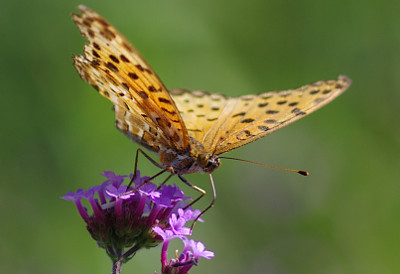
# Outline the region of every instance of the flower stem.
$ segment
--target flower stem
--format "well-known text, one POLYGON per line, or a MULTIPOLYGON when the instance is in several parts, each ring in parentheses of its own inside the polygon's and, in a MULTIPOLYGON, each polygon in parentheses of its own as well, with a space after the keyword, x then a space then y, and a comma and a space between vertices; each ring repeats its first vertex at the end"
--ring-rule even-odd
POLYGON ((131 248, 126 252, 122 255, 121 259, 125 259, 125 260, 129 258, 129 257, 140 249, 143 245, 140 245, 139 244, 135 245, 135 246, 131 248))
POLYGON ((122 261, 120 260, 116 260, 118 261, 113 261, 112 270, 112 272, 110 273, 115 274, 120 274, 121 272, 122 265, 122 261))

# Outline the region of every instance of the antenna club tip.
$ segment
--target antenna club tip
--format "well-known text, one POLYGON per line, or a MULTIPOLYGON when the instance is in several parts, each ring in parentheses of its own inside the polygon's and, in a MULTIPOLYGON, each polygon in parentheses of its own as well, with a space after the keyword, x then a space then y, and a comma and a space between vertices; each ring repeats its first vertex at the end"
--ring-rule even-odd
POLYGON ((305 171, 298 171, 298 173, 304 176, 308 176, 309 174, 309 172, 305 171))

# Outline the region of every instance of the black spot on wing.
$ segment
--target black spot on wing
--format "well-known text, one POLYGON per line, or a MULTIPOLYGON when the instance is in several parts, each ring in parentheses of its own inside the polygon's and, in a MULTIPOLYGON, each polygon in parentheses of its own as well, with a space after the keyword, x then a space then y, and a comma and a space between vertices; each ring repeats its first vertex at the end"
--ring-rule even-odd
POLYGON ((119 72, 118 68, 113 64, 109 62, 106 64, 106 68, 107 67, 111 70, 117 73, 119 72))
POLYGON ((138 93, 141 98, 146 100, 147 98, 148 100, 148 96, 146 92, 142 91, 138 91, 138 93))
POLYGON ((129 72, 128 75, 130 78, 135 80, 139 78, 138 75, 132 72, 129 72))
POLYGON ((245 112, 242 112, 232 115, 232 118, 234 118, 239 116, 243 116, 247 113, 245 112))
POLYGON ((144 72, 145 70, 140 64, 136 64, 138 65, 134 65, 141 71, 144 72))
POLYGON ((122 53, 120 56, 120 59, 124 62, 129 63, 130 62, 122 53))
POLYGON ((92 50, 93 57, 94 56, 98 58, 100 58, 100 55, 94 50, 92 50))
POLYGON ((91 64, 93 67, 98 67, 100 64, 98 60, 93 60, 92 59, 91 64))
POLYGON ((129 91, 129 87, 128 84, 127 84, 123 82, 122 85, 125 89, 129 91))
POLYGON ((248 118, 243 120, 242 119, 241 123, 250 123, 254 121, 254 119, 248 118))
POLYGON ((100 50, 100 47, 97 43, 93 42, 93 47, 98 50, 100 50))
POLYGON ((89 28, 88 33, 88 35, 92 38, 94 38, 95 37, 95 33, 91 30, 89 28))
POLYGON ((172 104, 170 100, 165 98, 159 97, 158 100, 163 103, 171 105, 172 104))
POLYGON ((263 131, 268 131, 269 129, 269 127, 263 126, 258 126, 259 129, 263 131))
POLYGON ((109 55, 110 59, 114 62, 118 64, 120 62, 118 58, 117 57, 113 55, 109 55))
POLYGON ((176 115, 176 112, 175 111, 171 111, 163 107, 160 108, 163 110, 163 111, 168 113, 172 115, 176 115))
POLYGON ((297 108, 295 108, 290 112, 294 114, 301 112, 301 109, 297 108))

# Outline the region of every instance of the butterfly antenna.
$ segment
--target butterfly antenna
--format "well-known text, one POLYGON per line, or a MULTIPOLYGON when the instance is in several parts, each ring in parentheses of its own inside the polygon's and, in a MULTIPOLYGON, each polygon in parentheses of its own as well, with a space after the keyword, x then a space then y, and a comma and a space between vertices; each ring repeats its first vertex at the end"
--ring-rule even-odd
POLYGON ((240 161, 250 163, 263 166, 280 170, 283 170, 297 173, 304 176, 308 176, 310 172, 299 170, 290 169, 278 167, 265 164, 260 163, 247 160, 240 159, 228 157, 220 157, 218 158, 225 159, 240 161))

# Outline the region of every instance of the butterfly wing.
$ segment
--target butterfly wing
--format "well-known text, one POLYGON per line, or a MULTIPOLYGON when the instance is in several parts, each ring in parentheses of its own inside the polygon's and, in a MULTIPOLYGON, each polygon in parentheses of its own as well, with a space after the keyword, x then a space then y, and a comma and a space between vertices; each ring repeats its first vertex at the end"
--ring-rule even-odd
POLYGON ((153 123, 151 119, 142 116, 145 115, 140 113, 135 112, 135 109, 127 109, 123 104, 116 104, 114 108, 115 112, 116 122, 116 127, 130 139, 135 142, 144 147, 157 154, 159 154, 160 150, 160 146, 162 146, 169 143, 161 130, 153 123))
MULTIPOLYGON (((82 5, 77 8, 83 13, 79 15, 73 14, 73 19, 82 34, 89 42, 84 49, 85 56, 74 56, 74 64, 82 78, 93 86, 116 106, 117 127, 133 140, 141 144, 148 142, 154 138, 164 143, 164 145, 175 149, 179 151, 188 149, 189 145, 188 133, 181 117, 174 102, 171 98, 167 90, 158 77, 137 51, 118 31, 95 12, 82 5)), ((154 146, 152 150, 158 150, 154 146)), ((149 143, 147 147, 152 147, 149 143)))
POLYGON ((205 142, 204 138, 207 136, 210 129, 215 127, 221 121, 220 117, 227 104, 232 99, 231 97, 216 93, 211 93, 200 91, 194 91, 183 89, 170 90, 171 95, 175 102, 184 120, 189 136, 190 136, 204 144, 205 142))
POLYGON ((349 87, 351 80, 344 76, 340 76, 337 80, 319 81, 293 90, 269 92, 256 95, 248 95, 234 98, 197 91, 177 90, 171 91, 172 96, 176 103, 187 126, 189 135, 202 143, 206 151, 214 152, 216 156, 254 141, 279 129, 307 115, 328 103, 342 93, 349 87))

